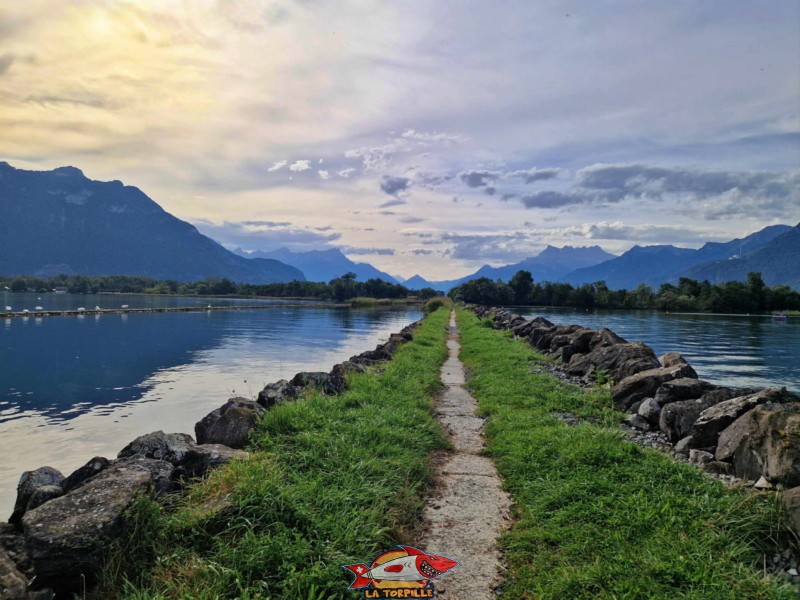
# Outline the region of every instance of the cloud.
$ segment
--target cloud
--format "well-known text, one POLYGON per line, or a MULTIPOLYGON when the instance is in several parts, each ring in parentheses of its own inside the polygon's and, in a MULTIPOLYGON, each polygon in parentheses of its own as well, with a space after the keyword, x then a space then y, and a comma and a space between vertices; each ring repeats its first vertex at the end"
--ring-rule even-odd
POLYGON ((450 244, 450 248, 444 253, 451 258, 472 261, 485 261, 490 260, 511 262, 520 260, 532 254, 532 234, 524 231, 484 234, 463 234, 446 232, 440 235, 439 241, 450 244))
POLYGON ((390 200, 379 205, 379 208, 388 208, 400 205, 407 204, 407 201, 402 199, 396 198, 397 199, 390 200))
POLYGON ((503 179, 519 178, 523 179, 524 183, 529 184, 539 181, 554 179, 556 179, 564 170, 555 168, 543 169, 531 168, 526 170, 521 170, 511 171, 503 175, 503 179))
POLYGON ((493 196, 496 192, 497 191, 495 187, 491 186, 488 186, 484 188, 484 193, 488 195, 493 196))
POLYGON ((285 166, 287 165, 288 161, 284 160, 276 162, 266 170, 269 172, 273 172, 277 171, 281 169, 285 166))
POLYGON ((482 170, 468 170, 458 174, 458 176, 468 187, 475 188, 485 186, 491 181, 498 179, 502 174, 502 172, 482 170))
POLYGON ((318 170, 318 173, 320 177, 324 180, 328 180, 330 178, 330 174, 329 171, 325 170, 318 170))
POLYGON ((304 227, 297 226, 287 222, 263 221, 257 220, 234 222, 225 221, 221 223, 205 219, 196 219, 191 222, 202 233, 228 247, 240 247, 248 251, 262 250, 267 251, 283 247, 287 247, 293 250, 303 251, 331 247, 331 243, 339 239, 342 235, 337 232, 323 233, 304 227))
POLYGON ((527 194, 520 196, 520 200, 526 208, 559 208, 565 206, 577 204, 588 204, 593 202, 598 198, 579 191, 562 192, 556 191, 544 191, 531 194, 527 194))
POLYGON ((418 217, 408 215, 410 216, 405 216, 398 219, 400 222, 408 224, 420 223, 426 220, 425 218, 418 217))
POLYGON ((357 171, 356 170, 355 168, 347 168, 340 170, 337 174, 341 177, 347 179, 353 174, 357 171))
POLYGON ((392 256, 397 252, 392 248, 384 248, 378 247, 376 248, 366 247, 341 246, 340 248, 343 253, 350 255, 369 255, 392 256))
POLYGON ((466 137, 460 135, 432 132, 423 132, 412 129, 406 129, 401 135, 402 138, 415 140, 426 143, 442 143, 451 144, 466 141, 466 137))
POLYGON ((311 169, 310 160, 298 160, 288 167, 290 170, 296 172, 302 172, 311 169))
POLYGON ((409 190, 411 182, 409 178, 385 175, 381 178, 380 185, 380 189, 385 193, 392 196, 396 196, 402 192, 409 190))
POLYGON ((12 53, 6 53, 0 56, 0 75, 4 74, 8 71, 15 60, 16 56, 12 53))
POLYGON ((435 253, 433 250, 427 249, 414 249, 410 251, 411 254, 420 256, 431 255, 435 253))
POLYGON ((550 232, 560 235, 602 240, 620 240, 642 242, 650 242, 664 244, 680 243, 691 244, 698 244, 710 241, 730 241, 730 234, 684 226, 678 226, 647 224, 627 225, 621 221, 610 222, 586 223, 576 226, 553 230, 550 232))

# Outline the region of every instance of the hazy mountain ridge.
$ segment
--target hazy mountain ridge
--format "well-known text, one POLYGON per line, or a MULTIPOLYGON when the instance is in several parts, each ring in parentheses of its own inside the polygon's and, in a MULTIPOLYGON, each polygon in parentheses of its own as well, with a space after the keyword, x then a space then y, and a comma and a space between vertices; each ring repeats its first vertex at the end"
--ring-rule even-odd
POLYGON ((325 250, 315 250, 303 252, 293 252, 287 248, 282 248, 272 251, 261 251, 247 252, 238 247, 233 253, 249 259, 273 259, 292 266, 302 271, 308 281, 328 282, 349 272, 355 273, 357 280, 362 281, 378 278, 390 283, 399 283, 394 277, 376 268, 371 264, 354 262, 346 256, 337 248, 325 250))
POLYGON ((62 273, 92 275, 126 274, 184 281, 192 281, 210 277, 226 277, 236 282, 267 283, 306 279, 301 271, 278 261, 262 259, 247 260, 230 252, 214 241, 198 232, 194 226, 171 215, 136 187, 126 186, 119 181, 105 182, 90 180, 76 167, 63 167, 48 171, 27 171, 0 161, 0 209, 4 217, 0 221, 0 272, 9 275, 31 275, 50 276, 62 273))
MULTIPOLYGON (((632 289, 641 284, 646 284, 656 288, 662 283, 676 283, 680 277, 689 277, 702 280, 706 278, 698 275, 700 266, 714 262, 729 259, 740 254, 746 256, 751 254, 780 237, 793 228, 787 225, 776 225, 767 227, 743 238, 739 238, 723 243, 710 242, 695 250, 666 245, 642 246, 635 246, 618 257, 591 267, 577 269, 565 276, 563 281, 576 285, 604 280, 610 289, 632 289)), ((755 260, 748 263, 750 271, 763 271, 765 266, 755 260)), ((773 280, 778 284, 785 281, 773 280)), ((745 273, 740 279, 746 279, 745 273)))

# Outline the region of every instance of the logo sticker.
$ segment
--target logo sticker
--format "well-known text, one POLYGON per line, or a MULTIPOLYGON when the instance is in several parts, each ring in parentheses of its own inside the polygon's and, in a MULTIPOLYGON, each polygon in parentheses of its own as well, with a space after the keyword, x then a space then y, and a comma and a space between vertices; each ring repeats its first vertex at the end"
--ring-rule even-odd
POLYGON ((397 549, 384 552, 374 559, 370 565, 362 564, 342 565, 356 577, 348 589, 363 589, 364 598, 372 599, 385 598, 434 598, 434 590, 431 581, 445 574, 459 565, 457 561, 441 556, 429 554, 414 547, 400 545, 397 549))

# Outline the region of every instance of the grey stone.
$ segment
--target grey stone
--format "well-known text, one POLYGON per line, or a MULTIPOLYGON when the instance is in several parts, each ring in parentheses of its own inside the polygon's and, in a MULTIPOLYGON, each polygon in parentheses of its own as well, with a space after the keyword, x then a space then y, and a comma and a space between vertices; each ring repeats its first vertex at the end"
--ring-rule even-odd
POLYGON ((107 459, 99 456, 93 458, 84 465, 76 470, 64 479, 62 486, 65 494, 80 486, 83 482, 97 474, 109 466, 112 462, 107 459))
POLYGON ((759 405, 739 417, 720 434, 716 450, 717 460, 730 461, 737 476, 749 479, 757 479, 762 476, 771 482, 791 487, 800 485, 800 402, 779 404, 767 403, 759 405))
POLYGON ((729 463, 718 461, 710 461, 702 465, 703 469, 707 472, 719 475, 732 475, 732 465, 729 463))
POLYGON ((64 492, 60 486, 52 485, 48 486, 42 486, 36 489, 31 496, 26 509, 26 512, 37 508, 46 502, 55 498, 62 496, 64 492))
POLYGON ((699 416, 692 427, 691 434, 696 441, 698 447, 717 446, 719 434, 743 414, 761 404, 768 402, 781 403, 793 401, 797 397, 787 392, 785 388, 768 388, 756 393, 734 398, 716 404, 704 410, 699 416))
POLYGON ((697 464, 704 464, 710 462, 714 460, 714 456, 712 453, 697 449, 689 449, 689 458, 690 462, 697 464))
POLYGON ((0 599, 7 600, 25 600, 27 596, 28 579, 17 569, 15 564, 4 550, 0 548, 0 599))
POLYGON ((249 453, 242 450, 238 450, 219 444, 206 444, 192 446, 187 452, 183 463, 180 468, 176 471, 177 475, 183 477, 200 477, 206 474, 208 470, 225 464, 235 459, 243 460, 249 458, 249 453))
POLYGON ((690 436, 686 436, 680 440, 675 444, 674 449, 676 453, 680 453, 688 455, 689 450, 694 447, 694 439, 690 436))
POLYGON ((650 424, 654 425, 658 424, 661 411, 661 405, 653 398, 644 398, 638 408, 637 413, 642 417, 646 419, 650 424))
MULTIPOLYGON (((686 368, 692 369, 686 365, 676 365, 668 367, 660 367, 644 370, 624 378, 612 388, 611 393, 614 407, 618 410, 626 410, 636 401, 649 397, 655 397, 657 391, 663 383, 675 379, 687 377, 689 373, 686 368)), ((618 348, 624 345, 618 345, 610 348, 618 348)))
MULTIPOLYGON (((614 381, 621 381, 630 376, 640 372, 660 367, 653 351, 649 346, 639 343, 625 343, 608 346, 597 347, 586 354, 574 355, 565 369, 569 375, 585 376, 592 372, 601 371, 606 371, 614 381)), ((651 393, 642 395, 641 397, 652 396, 655 390, 651 393)), ((629 405, 640 397, 627 404, 629 405)))
POLYGON ((263 408, 269 409, 276 405, 295 400, 300 395, 300 388, 297 387, 282 379, 266 385, 262 391, 258 395, 257 401, 263 408))
POLYGON ((27 507, 29 501, 35 490, 40 487, 54 485, 60 485, 64 478, 63 474, 58 470, 48 466, 44 466, 32 471, 26 471, 22 473, 17 488, 17 496, 13 512, 8 521, 13 524, 19 525, 27 507))
POLYGON ((642 431, 650 431, 651 427, 647 420, 637 414, 631 414, 626 417, 625 420, 626 423, 633 428, 642 431))
POLYGON ((19 570, 29 579, 33 578, 35 574, 33 571, 29 555, 25 546, 24 537, 20 530, 15 526, 9 523, 4 523, 0 522, 0 548, 6 552, 19 570))
MULTIPOLYGON (((290 384, 299 388, 310 387, 320 390, 327 394, 332 395, 340 393, 344 388, 344 380, 337 376, 332 377, 330 374, 322 372, 301 372, 296 374, 290 382, 290 384)), ((388 357, 390 355, 381 350, 388 357)))
MULTIPOLYGON (((691 368, 689 364, 680 353, 672 351, 674 352, 668 352, 658 358, 658 360, 661 366, 667 368, 677 366, 687 366, 691 368)), ((687 375, 688 377, 697 378, 696 372, 694 375, 687 375)), ((691 372, 694 372, 693 368, 691 372)))
POLYGON ((220 444, 239 449, 246 447, 249 443, 250 434, 261 417, 267 411, 264 407, 255 402, 240 398, 232 398, 224 405, 210 413, 194 426, 198 444, 220 444))
POLYGON ((674 402, 700 398, 706 393, 714 389, 714 385, 708 382, 688 377, 683 377, 663 382, 659 387, 654 397, 662 407, 674 402))
POLYGON ((800 534, 800 486, 782 492, 781 499, 783 507, 789 518, 789 521, 796 533, 800 534))
POLYGON ((156 460, 164 460, 176 466, 181 464, 187 451, 194 445, 194 440, 190 435, 181 433, 172 433, 168 434, 161 431, 157 431, 140 436, 132 441, 119 452, 118 458, 128 458, 139 456, 156 460))

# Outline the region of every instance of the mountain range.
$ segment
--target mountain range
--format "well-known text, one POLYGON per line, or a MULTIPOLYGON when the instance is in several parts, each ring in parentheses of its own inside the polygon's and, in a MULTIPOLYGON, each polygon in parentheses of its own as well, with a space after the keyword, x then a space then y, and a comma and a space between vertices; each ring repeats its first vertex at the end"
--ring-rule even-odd
POLYGON ((364 281, 375 278, 381 279, 390 283, 399 283, 396 279, 390 275, 377 269, 369 263, 358 263, 349 259, 337 248, 299 252, 294 252, 286 248, 281 248, 274 251, 259 251, 247 252, 239 248, 232 252, 246 258, 256 258, 277 260, 301 270, 308 281, 323 282, 328 282, 349 272, 355 273, 357 280, 364 281))
POLYGON ((0 273, 7 275, 33 275, 46 277, 61 274, 102 275, 122 274, 192 282, 209 277, 228 278, 236 282, 267 283, 306 279, 301 271, 276 260, 259 258, 250 260, 236 255, 197 231, 194 226, 171 215, 137 188, 124 185, 119 181, 103 182, 90 180, 76 167, 63 167, 48 171, 30 171, 15 168, 5 162, 0 162, 0 273))

